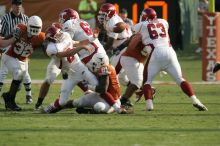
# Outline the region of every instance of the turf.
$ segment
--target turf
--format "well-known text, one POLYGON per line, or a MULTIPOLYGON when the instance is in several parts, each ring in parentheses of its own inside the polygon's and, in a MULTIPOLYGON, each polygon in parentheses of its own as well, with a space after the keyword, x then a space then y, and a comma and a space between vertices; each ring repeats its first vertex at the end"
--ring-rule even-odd
MULTIPOLYGON (((28 105, 24 104, 25 96, 23 89, 18 93, 17 102, 23 108, 23 112, 5 112, 3 104, 0 104, 0 146, 37 146, 41 145, 46 146, 66 146, 70 145, 83 146, 208 146, 218 146, 220 143, 220 114, 219 85, 192 85, 195 90, 197 95, 202 102, 208 107, 209 111, 205 112, 200 112, 193 108, 190 99, 186 97, 176 85, 154 85, 157 89, 157 93, 154 102, 155 110, 151 112, 142 111, 145 109, 145 103, 143 99, 134 105, 135 109, 135 113, 130 115, 120 115, 116 114, 106 115, 102 114, 96 115, 79 115, 73 110, 65 110, 56 114, 46 115, 33 110, 34 105, 28 105)), ((201 81, 201 63, 197 57, 180 57, 180 62, 185 75, 190 82, 195 81, 201 81)), ((33 79, 43 79, 48 61, 46 58, 42 59, 35 58, 30 61, 30 72, 33 79)), ((54 100, 59 94, 60 84, 53 84, 44 104, 45 106, 54 100)), ((40 85, 34 84, 32 87, 34 101, 36 101, 40 85)), ((83 94, 77 87, 71 98, 76 98, 83 94)), ((166 76, 162 78, 158 76, 157 80, 168 81, 171 79, 166 76)), ((8 89, 9 85, 5 85, 4 90, 8 89)), ((136 99, 132 96, 132 102, 136 99)))

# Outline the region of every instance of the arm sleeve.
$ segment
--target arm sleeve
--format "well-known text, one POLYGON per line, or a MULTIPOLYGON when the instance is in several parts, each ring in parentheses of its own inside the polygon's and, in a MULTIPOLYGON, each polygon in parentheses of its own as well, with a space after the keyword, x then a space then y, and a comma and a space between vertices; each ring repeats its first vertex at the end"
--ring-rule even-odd
POLYGON ((6 21, 7 22, 6 20, 5 22, 5 17, 3 17, 1 21, 1 25, 0 23, 1 27, 0 35, 4 37, 5 37, 6 33, 6 30, 8 30, 7 25, 6 21))
POLYGON ((47 55, 51 57, 52 56, 57 54, 58 52, 58 50, 55 44, 53 43, 49 43, 46 50, 47 55))

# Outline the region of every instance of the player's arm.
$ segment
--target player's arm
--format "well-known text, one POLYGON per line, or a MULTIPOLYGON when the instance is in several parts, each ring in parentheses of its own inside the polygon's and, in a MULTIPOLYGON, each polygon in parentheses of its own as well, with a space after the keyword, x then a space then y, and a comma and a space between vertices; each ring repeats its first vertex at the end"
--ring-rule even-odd
POLYGON ((0 47, 6 47, 14 43, 16 40, 13 36, 12 38, 10 38, 6 40, 5 40, 1 38, 0 39, 0 47))
POLYGON ((72 49, 68 49, 65 51, 61 52, 57 52, 56 56, 59 58, 67 57, 72 56, 73 56, 81 50, 84 49, 89 51, 92 49, 86 46, 80 46, 72 49))
POLYGON ((88 85, 88 88, 91 90, 101 94, 106 93, 109 85, 109 75, 103 75, 99 77, 98 78, 98 85, 96 86, 88 85))
POLYGON ((128 43, 128 48, 126 49, 130 50, 136 48, 139 43, 140 43, 142 39, 142 35, 139 33, 132 35, 132 37, 131 37, 129 42, 128 43))
POLYGON ((0 47, 6 47, 14 43, 15 41, 20 39, 21 35, 21 31, 19 27, 16 27, 13 32, 13 33, 12 37, 8 38, 5 38, 5 39, 1 37, 0 40, 0 47))

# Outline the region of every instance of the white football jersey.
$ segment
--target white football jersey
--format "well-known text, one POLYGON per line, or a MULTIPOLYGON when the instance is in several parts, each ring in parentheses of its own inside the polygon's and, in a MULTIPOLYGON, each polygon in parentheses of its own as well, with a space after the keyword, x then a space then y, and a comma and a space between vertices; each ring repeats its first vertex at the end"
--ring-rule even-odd
POLYGON ((93 32, 91 28, 90 29, 90 25, 86 22, 87 21, 81 20, 72 19, 67 21, 63 24, 62 29, 63 31, 68 32, 73 40, 75 41, 92 40, 94 39, 93 34, 93 32))
POLYGON ((138 32, 142 34, 142 43, 145 45, 149 44, 153 44, 154 47, 169 47, 170 45, 170 41, 168 32, 168 28, 169 26, 167 21, 163 19, 154 19, 156 20, 144 21, 139 23, 134 26, 134 29, 135 33, 139 33, 138 32))
POLYGON ((112 18, 107 21, 104 21, 104 28, 106 29, 107 33, 108 36, 115 39, 113 43, 113 48, 115 48, 123 43, 126 39, 131 37, 132 33, 131 28, 125 29, 123 32, 119 33, 115 33, 112 31, 115 25, 120 22, 124 22, 121 18, 120 16, 116 15, 115 14, 112 18))
POLYGON ((57 57, 56 58, 56 54, 59 52, 62 52, 67 50, 69 49, 73 49, 73 42, 70 36, 67 32, 62 32, 63 34, 60 42, 58 43, 56 43, 50 42, 47 47, 46 51, 47 55, 51 57, 56 63, 56 64, 60 64, 60 61, 62 61, 62 67, 69 67, 71 63, 75 63, 79 62, 79 58, 77 54, 74 55, 74 57, 65 57, 61 59, 57 57))

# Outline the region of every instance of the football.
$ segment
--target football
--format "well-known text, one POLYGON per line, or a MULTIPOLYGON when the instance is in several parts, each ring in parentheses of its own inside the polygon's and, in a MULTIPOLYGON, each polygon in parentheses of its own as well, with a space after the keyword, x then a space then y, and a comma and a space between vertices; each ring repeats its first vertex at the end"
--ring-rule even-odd
POLYGON ((123 31, 125 31, 123 30, 127 28, 127 24, 123 22, 120 22, 116 24, 113 30, 113 32, 117 33, 121 33, 123 31))

